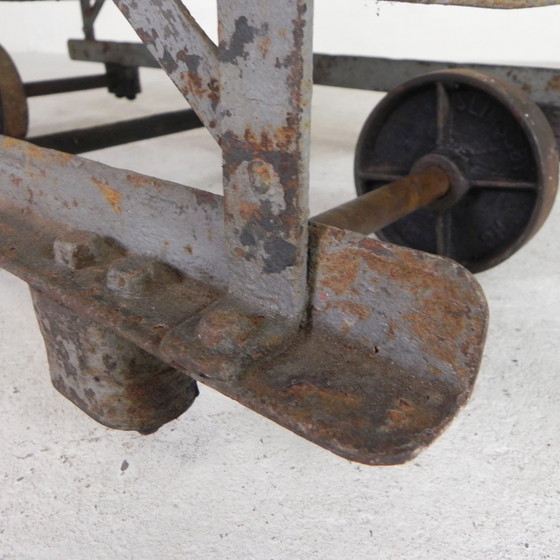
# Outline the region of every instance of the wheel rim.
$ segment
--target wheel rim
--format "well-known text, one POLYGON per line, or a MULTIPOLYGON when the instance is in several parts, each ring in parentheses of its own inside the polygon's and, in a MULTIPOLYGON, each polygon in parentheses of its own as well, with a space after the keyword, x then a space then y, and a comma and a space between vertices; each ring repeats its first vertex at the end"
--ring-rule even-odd
POLYGON ((558 158, 556 142, 550 125, 538 107, 520 89, 493 77, 475 71, 453 70, 431 73, 414 79, 391 91, 376 107, 364 125, 356 148, 355 177, 358 194, 362 194, 408 174, 418 161, 431 155, 448 159, 461 170, 468 183, 468 188, 451 206, 443 209, 435 205, 420 210, 379 231, 378 236, 384 240, 453 258, 474 272, 485 270, 507 259, 533 236, 548 216, 556 194, 558 179, 558 158))

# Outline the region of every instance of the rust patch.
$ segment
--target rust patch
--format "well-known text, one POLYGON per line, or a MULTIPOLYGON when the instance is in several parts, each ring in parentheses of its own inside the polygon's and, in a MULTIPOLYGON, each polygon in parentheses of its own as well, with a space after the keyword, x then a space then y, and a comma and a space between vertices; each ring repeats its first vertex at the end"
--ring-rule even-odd
POLYGON ((348 293, 351 289, 357 278, 361 265, 362 259, 359 253, 353 251, 351 252, 337 253, 333 255, 320 255, 321 261, 321 272, 324 279, 323 285, 323 289, 334 292, 338 296, 348 293))
POLYGON ((153 187, 159 188, 160 186, 157 181, 152 178, 132 173, 131 173, 126 176, 127 181, 131 186, 136 187, 155 186, 153 187))
POLYGON ((122 194, 117 191, 113 189, 107 184, 92 177, 92 182, 100 189, 107 201, 111 206, 115 212, 115 213, 120 214, 122 213, 121 202, 122 198, 122 194))
POLYGON ((68 153, 51 150, 46 151, 46 153, 51 160, 53 162, 57 165, 63 166, 67 164, 70 160, 75 159, 73 155, 68 153))
POLYGON ((33 144, 27 143, 25 146, 26 154, 29 158, 33 160, 37 160, 41 161, 46 159, 46 150, 37 146, 33 144))
POLYGON ((332 304, 341 310, 346 315, 353 316, 361 320, 367 320, 371 315, 373 311, 370 307, 350 301, 344 300, 342 301, 337 301, 336 303, 332 304))
POLYGON ((548 83, 547 86, 548 89, 555 91, 560 91, 560 75, 553 77, 548 83))
POLYGON ((320 387, 305 381, 297 381, 292 384, 281 391, 281 396, 297 399, 299 401, 313 402, 313 406, 316 406, 322 410, 326 409, 333 413, 343 413, 349 409, 364 406, 363 399, 356 394, 352 394, 326 387, 320 387))
POLYGON ((270 44, 271 42, 269 37, 264 37, 257 42, 257 46, 261 53, 263 58, 265 58, 268 56, 270 49, 270 44))

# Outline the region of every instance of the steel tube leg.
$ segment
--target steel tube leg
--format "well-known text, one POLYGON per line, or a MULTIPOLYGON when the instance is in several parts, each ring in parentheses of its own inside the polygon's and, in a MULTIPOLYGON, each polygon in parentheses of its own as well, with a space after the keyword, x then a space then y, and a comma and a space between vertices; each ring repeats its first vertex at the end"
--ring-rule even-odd
POLYGON ((39 292, 32 290, 32 296, 39 325, 45 341, 52 381, 56 389, 86 413, 100 423, 112 428, 150 433, 179 416, 189 408, 198 394, 196 382, 118 335, 101 326, 75 314, 39 292))

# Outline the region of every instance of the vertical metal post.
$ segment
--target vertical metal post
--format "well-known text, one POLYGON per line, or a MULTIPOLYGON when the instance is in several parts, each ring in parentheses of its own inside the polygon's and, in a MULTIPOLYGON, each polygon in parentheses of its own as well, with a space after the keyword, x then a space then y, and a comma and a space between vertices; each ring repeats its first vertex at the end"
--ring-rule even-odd
POLYGON ((230 271, 230 294, 288 318, 300 317, 306 298, 309 134, 310 130, 310 106, 312 86, 312 24, 313 2, 309 0, 288 0, 281 2, 257 0, 218 0, 220 81, 221 85, 220 112, 221 145, 223 150, 226 241, 230 271))

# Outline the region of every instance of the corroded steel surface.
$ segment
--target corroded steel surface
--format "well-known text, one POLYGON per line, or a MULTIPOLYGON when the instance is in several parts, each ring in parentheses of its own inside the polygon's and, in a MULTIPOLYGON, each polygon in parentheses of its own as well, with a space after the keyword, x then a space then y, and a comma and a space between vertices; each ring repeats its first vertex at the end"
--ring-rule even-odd
MULTIPOLYGON (((366 238, 361 235, 319 225, 312 226, 308 322, 287 342, 280 323, 281 346, 270 331, 270 346, 256 344, 254 326, 264 338, 265 315, 240 316, 238 305, 226 310, 222 281, 205 273, 195 251, 184 249, 180 259, 166 259, 166 242, 171 246, 183 240, 191 221, 196 221, 209 251, 224 244, 223 230, 210 232, 203 224, 212 224, 223 215, 220 196, 199 197, 198 204, 181 206, 182 220, 170 220, 168 211, 178 202, 161 201, 161 189, 176 196, 173 185, 131 173, 123 180, 124 172, 9 139, 10 151, 25 162, 10 179, 0 170, 1 229, 0 265, 24 278, 36 290, 87 323, 105 329, 301 435, 345 457, 369 464, 391 464, 409 459, 439 434, 470 394, 481 358, 487 319, 486 303, 474 278, 452 261, 366 238), (249 360, 230 361, 235 375, 216 375, 211 362, 199 368, 192 358, 193 346, 183 335, 186 323, 195 318, 199 345, 211 351, 225 344, 226 352, 218 355, 225 367, 230 343, 241 357, 249 353, 249 360), (137 195, 151 219, 151 233, 144 240, 126 236, 126 228, 116 228, 112 218, 124 215, 137 195), (87 191, 100 192, 94 218, 92 208, 78 199, 91 166, 111 184, 111 193, 93 185, 87 191), (75 230, 95 224, 106 246, 95 237, 75 230), (151 254, 160 264, 149 265, 135 253, 151 254), (39 175, 35 160, 42 163, 43 175, 39 175), (56 192, 51 193, 44 187, 50 184, 56 192), (198 280, 189 275, 197 270, 198 280)), ((200 193, 183 186, 186 201, 200 193)))

